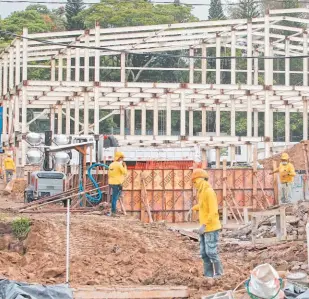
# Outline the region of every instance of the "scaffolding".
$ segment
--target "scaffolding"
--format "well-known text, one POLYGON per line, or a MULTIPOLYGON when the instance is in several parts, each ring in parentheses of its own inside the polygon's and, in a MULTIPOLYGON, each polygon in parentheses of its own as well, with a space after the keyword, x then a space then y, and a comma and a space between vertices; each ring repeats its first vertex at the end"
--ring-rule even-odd
POLYGON ((303 139, 308 139, 308 33, 306 29, 309 19, 289 16, 294 13, 309 13, 309 9, 270 10, 262 17, 249 20, 242 19, 116 28, 101 28, 97 23, 94 29, 73 31, 29 34, 26 27, 0 55, 0 95, 3 108, 3 143, 8 144, 15 144, 17 136, 21 136, 18 146, 21 150, 21 167, 26 164, 26 146, 24 138, 29 129, 29 125, 33 120, 27 122, 27 109, 38 108, 42 109, 41 115, 49 112, 51 129, 54 133, 80 134, 81 128, 84 134, 100 135, 100 122, 107 117, 100 118, 100 110, 110 110, 110 115, 120 113, 120 133, 116 136, 122 145, 144 146, 155 145, 188 145, 199 144, 201 148, 230 146, 235 157, 235 145, 246 144, 250 148, 258 142, 265 141, 265 157, 270 156, 273 137, 273 112, 285 112, 285 141, 288 146, 290 139, 290 112, 303 112, 303 139), (126 60, 128 53, 164 55, 177 51, 187 51, 188 68, 159 68, 148 66, 128 66, 126 60), (175 70, 189 74, 187 83, 127 82, 127 73, 131 70, 164 71, 175 70), (236 114, 239 110, 247 113, 247 136, 236 136, 236 114), (231 127, 229 136, 222 135, 220 131, 220 115, 222 111, 230 111, 231 127), (50 80, 30 80, 29 73, 30 68, 49 69, 50 80), (207 110, 216 113, 215 136, 207 136, 207 110), (102 81, 99 74, 103 70, 111 70, 119 72, 119 82, 102 81), (180 131, 178 136, 172 135, 172 111, 180 111, 180 131), (197 111, 201 111, 201 136, 195 136, 193 132, 194 117, 197 111), (149 110, 153 111, 153 135, 146 135, 146 112, 149 110), (120 65, 116 67, 104 65, 102 56, 120 56, 120 65), (274 70, 274 59, 265 59, 260 56, 268 58, 281 56, 285 61, 283 70, 274 70), (231 50, 228 68, 222 68, 222 51, 224 47, 231 50), (302 71, 292 71, 290 61, 292 57, 302 59, 302 71), (159 135, 159 111, 165 111, 165 135, 159 135), (258 136, 258 112, 264 113, 264 136, 258 136), (238 68, 236 56, 240 53, 246 57, 246 69, 238 68), (141 110, 141 132, 137 136, 136 130, 135 112, 141 110), (208 68, 207 54, 211 51, 215 53, 214 68, 208 68), (302 76, 302 86, 290 85, 291 78, 296 75, 302 76), (285 84, 281 85, 274 83, 274 74, 284 74, 285 84), (229 84, 222 83, 223 73, 229 74, 229 84), (94 114, 94 122, 89 124, 89 113, 92 109, 94 114), (125 113, 130 110, 130 122, 126 124, 125 113), (62 131, 62 114, 65 114, 65 132, 62 131), (238 82, 237 74, 244 74, 244 82, 238 82), (211 72, 215 77, 215 83, 208 83, 211 72), (200 73, 200 82, 194 82, 196 73, 200 73), (55 114, 59 114, 56 133, 55 114), (80 122, 80 111, 83 111, 84 121, 80 122), (262 68, 258 65, 261 60, 265 62, 262 68), (125 133, 128 125, 130 134, 125 133), (295 24, 305 24, 295 28, 295 24), (75 122, 71 129, 71 120, 75 122), (195 62, 200 59, 200 66, 195 62), (263 85, 258 81, 263 78, 263 85))

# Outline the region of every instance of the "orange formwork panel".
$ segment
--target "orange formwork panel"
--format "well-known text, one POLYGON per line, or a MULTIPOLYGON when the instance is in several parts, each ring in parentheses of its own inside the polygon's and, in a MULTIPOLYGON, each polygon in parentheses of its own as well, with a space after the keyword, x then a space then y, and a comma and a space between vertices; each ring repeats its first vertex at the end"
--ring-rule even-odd
MULTIPOLYGON (((153 219, 156 221, 165 220, 169 222, 184 222, 186 214, 189 210, 196 202, 194 195, 191 179, 192 169, 149 169, 145 170, 133 169, 128 171, 128 175, 124 183, 124 202, 128 213, 137 217, 145 222, 149 221, 147 212, 142 202, 142 190, 141 175, 143 176, 148 200, 152 214, 153 219)), ((240 207, 253 207, 253 183, 254 175, 252 169, 227 169, 226 191, 229 203, 234 206, 234 202, 240 207)), ((257 201, 262 203, 263 207, 267 207, 266 201, 263 194, 265 194, 270 203, 274 203, 273 176, 269 176, 266 170, 258 170, 257 175, 259 182, 256 189, 257 201)), ((223 193, 223 169, 209 169, 209 181, 217 195, 219 207, 222 207, 224 202, 223 193)), ((261 206, 258 203, 257 207, 261 206)))

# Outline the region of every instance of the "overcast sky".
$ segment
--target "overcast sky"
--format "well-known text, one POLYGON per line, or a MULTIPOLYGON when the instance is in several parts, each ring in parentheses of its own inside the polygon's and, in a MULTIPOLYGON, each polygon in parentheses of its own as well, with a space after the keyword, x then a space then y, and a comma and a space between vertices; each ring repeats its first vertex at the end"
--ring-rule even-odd
MULTIPOLYGON (((0 1, 0 14, 1 18, 5 18, 6 17, 13 12, 16 11, 24 10, 29 4, 25 3, 1 3, 1 0, 0 1)), ((204 20, 208 18, 208 6, 195 6, 194 11, 194 13, 199 19, 204 20)), ((194 3, 202 3, 202 4, 206 3, 206 4, 210 3, 210 0, 182 0, 181 2, 193 4, 194 3)), ((48 4, 47 6, 50 8, 56 8, 60 5, 58 4, 48 4)), ((98 0, 84 0, 85 3, 90 2, 101 2, 98 0)), ((156 0, 156 2, 165 1, 167 0, 156 0)), ((51 3, 54 1, 52 0, 46 0, 51 3)), ((55 2, 59 2, 59 0, 54 0, 55 2)))

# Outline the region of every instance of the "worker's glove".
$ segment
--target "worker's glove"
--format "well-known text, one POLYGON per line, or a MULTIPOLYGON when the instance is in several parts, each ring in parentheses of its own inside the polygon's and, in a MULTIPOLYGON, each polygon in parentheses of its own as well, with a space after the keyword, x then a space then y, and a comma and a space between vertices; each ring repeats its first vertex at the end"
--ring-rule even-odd
POLYGON ((186 215, 185 218, 186 222, 188 222, 192 220, 192 207, 186 215))
POLYGON ((201 225, 198 231, 199 235, 203 235, 204 234, 206 229, 206 225, 204 224, 202 225, 201 225))

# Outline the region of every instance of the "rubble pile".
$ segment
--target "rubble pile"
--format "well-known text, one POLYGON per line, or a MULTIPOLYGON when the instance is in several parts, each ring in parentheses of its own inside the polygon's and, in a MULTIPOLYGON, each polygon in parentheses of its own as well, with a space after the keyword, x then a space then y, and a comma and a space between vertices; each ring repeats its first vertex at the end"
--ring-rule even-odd
MULTIPOLYGON (((306 225, 309 219, 309 203, 302 202, 293 206, 287 215, 287 221, 286 225, 288 237, 288 240, 306 240, 306 225)), ((276 220, 275 216, 271 217, 267 217, 266 219, 262 219, 258 226, 256 238, 271 238, 276 237, 276 220)), ((222 236, 226 238, 238 239, 242 241, 250 241, 252 237, 251 234, 252 234, 251 223, 237 230, 224 230, 222 236)))
MULTIPOLYGON (((289 157, 290 157, 290 161, 294 166, 296 170, 306 170, 306 166, 305 168, 306 162, 305 157, 303 149, 303 144, 307 144, 308 151, 309 149, 309 141, 304 141, 301 143, 299 143, 295 145, 286 151, 284 152, 288 153, 289 157)), ((259 163, 266 169, 273 169, 273 161, 276 161, 277 165, 279 165, 281 157, 281 153, 280 153, 269 158, 261 160, 259 160, 259 163)))

